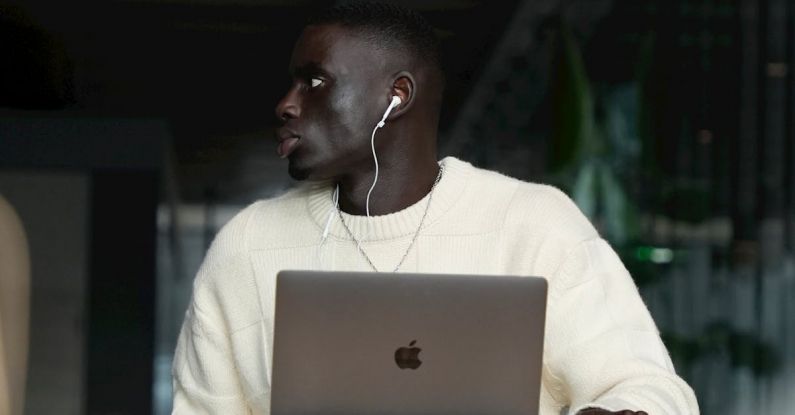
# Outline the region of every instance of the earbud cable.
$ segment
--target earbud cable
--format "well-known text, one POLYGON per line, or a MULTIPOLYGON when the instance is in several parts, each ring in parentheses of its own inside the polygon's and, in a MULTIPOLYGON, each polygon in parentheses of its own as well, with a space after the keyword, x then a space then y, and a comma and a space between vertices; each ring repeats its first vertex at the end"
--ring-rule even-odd
MULTIPOLYGON (((373 182, 368 192, 366 200, 366 215, 369 220, 370 214, 369 205, 371 194, 377 183, 379 174, 379 165, 374 143, 375 135, 378 129, 383 127, 388 116, 394 106, 398 105, 400 101, 398 99, 397 102, 393 102, 388 108, 381 119, 374 128, 371 135, 371 148, 373 156, 375 171, 373 182)), ((318 264, 320 268, 322 248, 327 238, 332 220, 334 210, 339 210, 339 185, 338 183, 333 195, 333 202, 334 206, 327 220, 326 225, 322 234, 318 250, 318 264)), ((365 238, 357 241, 357 245, 361 251, 361 242, 369 241, 371 223, 367 220, 367 226, 365 238)))
MULTIPOLYGON (((370 211, 369 206, 371 194, 378 180, 379 172, 379 165, 374 143, 375 135, 378 129, 384 125, 384 119, 376 125, 376 126, 373 130, 371 137, 371 146, 374 162, 375 170, 374 179, 372 184, 368 192, 366 200, 366 214, 369 219, 370 217, 370 211)), ((370 221, 368 221, 367 232, 366 238, 364 240, 369 240, 370 226, 370 221)))
POLYGON ((322 269, 322 251, 328 237, 331 225, 336 213, 339 208, 339 185, 337 184, 332 197, 332 201, 333 207, 329 210, 329 214, 321 238, 317 251, 317 258, 318 270, 322 269))

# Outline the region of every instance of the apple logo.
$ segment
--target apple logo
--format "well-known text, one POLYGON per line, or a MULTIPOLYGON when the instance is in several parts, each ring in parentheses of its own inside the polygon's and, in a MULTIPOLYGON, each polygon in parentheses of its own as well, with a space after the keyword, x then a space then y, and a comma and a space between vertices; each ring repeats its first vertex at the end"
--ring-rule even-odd
POLYGON ((395 360, 399 368, 404 369, 417 369, 423 362, 419 360, 418 355, 422 349, 414 346, 417 340, 413 340, 409 345, 411 347, 401 347, 396 350, 395 355, 395 360))

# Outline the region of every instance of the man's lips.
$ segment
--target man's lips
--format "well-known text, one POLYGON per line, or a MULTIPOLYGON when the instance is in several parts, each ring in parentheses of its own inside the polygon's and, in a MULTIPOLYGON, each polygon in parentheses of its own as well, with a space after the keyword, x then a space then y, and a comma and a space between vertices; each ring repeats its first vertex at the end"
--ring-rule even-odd
POLYGON ((301 138, 297 136, 292 136, 284 139, 280 139, 279 143, 277 147, 277 153, 280 158, 285 158, 289 156, 296 148, 301 138))
POLYGON ((301 136, 294 131, 283 126, 276 131, 276 138, 278 139, 277 152, 280 158, 286 158, 295 150, 300 140, 301 136))

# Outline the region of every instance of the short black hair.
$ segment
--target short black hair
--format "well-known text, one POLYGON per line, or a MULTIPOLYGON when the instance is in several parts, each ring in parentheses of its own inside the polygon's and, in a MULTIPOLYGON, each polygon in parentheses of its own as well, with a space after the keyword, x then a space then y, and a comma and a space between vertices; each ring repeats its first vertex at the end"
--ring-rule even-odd
POLYGON ((393 4, 370 1, 350 1, 326 9, 311 18, 306 25, 337 24, 342 26, 360 30, 373 41, 388 47, 396 47, 408 52, 428 64, 442 75, 443 71, 438 38, 429 22, 417 11, 393 4))

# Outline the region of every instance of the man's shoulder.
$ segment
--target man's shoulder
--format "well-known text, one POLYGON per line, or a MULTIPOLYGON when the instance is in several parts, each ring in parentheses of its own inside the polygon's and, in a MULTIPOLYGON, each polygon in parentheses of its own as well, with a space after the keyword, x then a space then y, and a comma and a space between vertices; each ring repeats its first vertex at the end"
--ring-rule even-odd
POLYGON ((297 230, 303 227, 308 228, 306 217, 306 189, 302 187, 297 187, 273 198, 258 200, 250 204, 238 212, 219 230, 206 254, 203 265, 207 270, 205 277, 211 277, 218 272, 209 272, 216 268, 228 276, 230 268, 248 267, 250 253, 255 250, 265 249, 286 244, 290 244, 292 240, 298 238, 297 230))
POLYGON ((517 178, 493 169, 480 167, 475 166, 465 161, 457 160, 458 163, 465 165, 469 169, 474 180, 479 186, 479 191, 486 191, 487 189, 509 191, 512 197, 517 198, 521 201, 525 199, 540 200, 551 202, 561 202, 569 199, 565 193, 552 185, 535 182, 517 178))
POLYGON ((582 240, 598 236, 597 232, 592 224, 575 203, 565 192, 554 186, 546 184, 523 182, 518 187, 511 203, 511 207, 506 218, 506 223, 525 223, 530 222, 544 231, 566 239, 582 240))
POLYGON ((306 208, 306 198, 309 192, 309 186, 301 184, 273 197, 258 200, 252 203, 242 210, 239 215, 249 215, 247 221, 249 226, 255 225, 261 222, 276 221, 281 221, 283 216, 290 216, 296 214, 298 210, 306 208))
POLYGON ((235 215, 220 231, 217 238, 223 240, 227 233, 235 240, 238 248, 244 251, 255 249, 265 249, 272 246, 285 243, 289 244, 290 236, 300 234, 316 227, 309 217, 307 210, 307 198, 312 186, 300 185, 272 198, 258 200, 248 205, 235 215))
POLYGON ((560 189, 552 185, 530 181, 509 176, 496 170, 471 166, 473 181, 478 184, 477 191, 482 192, 496 191, 509 192, 512 200, 511 204, 516 207, 536 208, 549 206, 571 208, 576 207, 568 196, 560 189))
POLYGON ((503 205, 505 210, 505 227, 525 229, 532 228, 535 232, 554 233, 560 237, 579 240, 597 236, 596 230, 570 197, 560 189, 552 185, 528 181, 508 176, 497 171, 478 168, 473 168, 478 178, 476 193, 484 200, 490 200, 494 203, 503 205))

